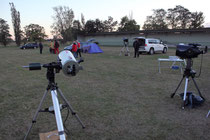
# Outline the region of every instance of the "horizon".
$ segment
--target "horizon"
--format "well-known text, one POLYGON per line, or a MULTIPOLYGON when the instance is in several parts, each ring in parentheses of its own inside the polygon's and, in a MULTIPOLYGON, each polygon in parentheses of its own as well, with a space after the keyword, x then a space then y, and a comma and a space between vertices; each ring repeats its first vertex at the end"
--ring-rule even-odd
POLYGON ((157 1, 153 0, 149 0, 145 2, 142 0, 132 0, 128 2, 125 0, 117 0, 113 1, 109 0, 104 1, 104 0, 100 1, 100 3, 96 0, 83 1, 79 0, 47 0, 43 1, 39 0, 31 0, 30 2, 26 0, 14 0, 10 1, 6 0, 3 0, 0 8, 1 18, 7 21, 7 25, 8 23, 10 28, 10 33, 14 39, 13 27, 11 19, 11 13, 9 3, 12 2, 14 3, 16 10, 20 12, 21 27, 22 31, 24 27, 30 24, 37 24, 45 28, 45 32, 49 39, 52 38, 51 30, 53 30, 49 27, 53 24, 53 20, 52 16, 54 15, 53 7, 62 6, 67 6, 74 11, 74 20, 80 20, 83 13, 85 21, 90 20, 94 20, 98 18, 101 20, 106 20, 110 15, 114 21, 118 21, 118 24, 122 17, 132 15, 133 19, 140 25, 140 31, 143 25, 146 20, 146 17, 152 15, 154 9, 162 9, 166 10, 170 8, 174 8, 176 5, 180 5, 186 8, 191 12, 203 12, 205 18, 204 21, 204 27, 210 27, 210 16, 208 13, 208 5, 209 1, 205 0, 201 0, 202 2, 198 3, 194 0, 188 1, 190 0, 173 0, 168 4, 167 0, 161 0, 157 1))

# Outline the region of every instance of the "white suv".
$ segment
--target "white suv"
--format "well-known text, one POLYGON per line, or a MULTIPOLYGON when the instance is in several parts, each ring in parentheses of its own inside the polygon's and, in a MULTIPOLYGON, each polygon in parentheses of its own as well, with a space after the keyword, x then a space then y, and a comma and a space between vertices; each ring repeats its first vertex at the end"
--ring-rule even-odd
POLYGON ((150 38, 138 37, 134 39, 138 39, 139 40, 141 45, 140 44, 139 52, 140 54, 144 52, 149 53, 151 55, 155 53, 155 52, 159 52, 166 53, 168 49, 167 45, 163 44, 159 39, 150 38))

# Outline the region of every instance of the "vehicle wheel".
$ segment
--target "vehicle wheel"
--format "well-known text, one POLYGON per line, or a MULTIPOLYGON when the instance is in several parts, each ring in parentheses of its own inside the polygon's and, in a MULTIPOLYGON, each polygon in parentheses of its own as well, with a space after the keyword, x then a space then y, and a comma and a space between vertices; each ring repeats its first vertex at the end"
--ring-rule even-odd
POLYGON ((25 47, 22 49, 27 49, 25 47))
POLYGON ((154 53, 154 49, 152 47, 149 52, 150 55, 153 55, 154 53))
POLYGON ((165 46, 162 52, 162 53, 166 53, 167 52, 167 48, 165 46))
POLYGON ((36 49, 36 47, 33 48, 36 49))
POLYGON ((139 52, 139 54, 142 54, 142 52, 139 52))

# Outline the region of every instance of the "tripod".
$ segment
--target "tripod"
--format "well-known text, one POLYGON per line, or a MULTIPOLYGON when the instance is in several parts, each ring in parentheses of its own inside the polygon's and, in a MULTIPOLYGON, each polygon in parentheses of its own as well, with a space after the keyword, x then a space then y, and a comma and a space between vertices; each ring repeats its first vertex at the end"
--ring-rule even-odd
POLYGON ((81 121, 79 117, 73 109, 72 107, 63 94, 61 90, 60 90, 55 82, 55 72, 58 73, 60 69, 59 70, 59 66, 55 66, 50 63, 48 64, 50 65, 45 65, 46 69, 47 67, 47 72, 46 76, 49 82, 49 83, 45 92, 42 98, 31 123, 26 134, 24 138, 24 140, 26 140, 33 126, 36 122, 37 116, 38 118, 38 113, 44 111, 41 111, 41 107, 45 99, 48 92, 50 91, 51 93, 54 110, 55 118, 56 118, 56 122, 58 130, 58 134, 60 138, 60 140, 66 140, 65 136, 63 123, 61 115, 59 101, 58 102, 58 97, 57 93, 59 94, 61 98, 65 103, 67 108, 71 111, 72 115, 74 115, 81 125, 83 129, 85 126, 82 121, 81 121))
POLYGON ((124 51, 126 56, 130 56, 130 54, 128 46, 128 42, 124 41, 124 45, 122 49, 121 50, 119 55, 120 55, 121 57, 122 53, 124 53, 124 51))
POLYGON ((193 59, 189 58, 187 60, 187 65, 184 72, 183 76, 176 89, 174 92, 174 93, 171 94, 171 98, 173 98, 180 86, 184 78, 185 78, 185 86, 183 100, 182 109, 184 109, 186 100, 187 92, 188 84, 190 76, 191 77, 196 88, 201 98, 203 98, 205 100, 203 96, 202 96, 200 91, 198 87, 194 78, 196 73, 193 69, 192 71, 192 60, 193 59))

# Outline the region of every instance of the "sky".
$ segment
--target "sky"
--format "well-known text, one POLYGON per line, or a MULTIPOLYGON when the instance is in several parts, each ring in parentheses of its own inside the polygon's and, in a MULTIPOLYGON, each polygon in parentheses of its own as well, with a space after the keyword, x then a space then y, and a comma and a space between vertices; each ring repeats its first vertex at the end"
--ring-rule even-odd
POLYGON ((210 14, 209 10, 210 6, 210 0, 150 0, 0 0, 0 18, 6 20, 10 27, 10 34, 14 35, 13 34, 13 28, 11 18, 11 14, 9 2, 13 2, 16 8, 16 10, 20 12, 21 26, 22 30, 26 25, 33 24, 38 24, 44 27, 45 31, 49 38, 53 37, 50 32, 52 29, 49 27, 53 24, 53 20, 52 16, 54 15, 53 7, 62 6, 67 6, 73 10, 75 16, 74 20, 81 20, 81 14, 85 15, 84 16, 86 21, 90 19, 95 20, 97 17, 101 20, 107 20, 109 15, 115 19, 113 20, 120 22, 121 18, 127 15, 128 17, 132 13, 133 17, 142 28, 146 17, 152 15, 154 9, 158 9, 162 8, 166 10, 170 8, 174 8, 176 5, 180 5, 186 8, 192 12, 200 11, 204 13, 205 20, 204 27, 210 27, 210 14))

